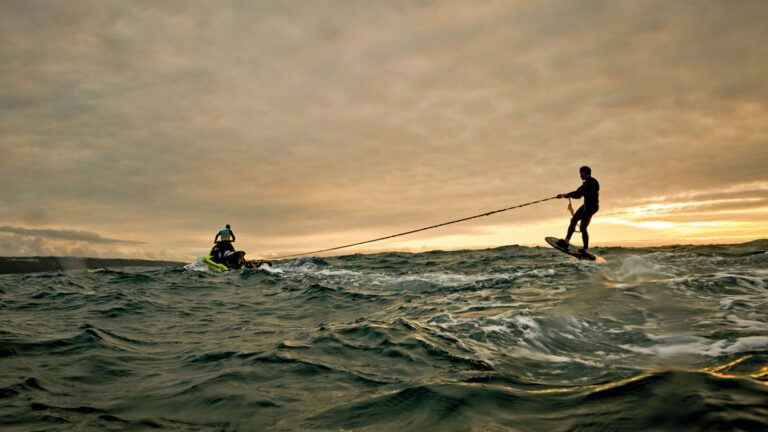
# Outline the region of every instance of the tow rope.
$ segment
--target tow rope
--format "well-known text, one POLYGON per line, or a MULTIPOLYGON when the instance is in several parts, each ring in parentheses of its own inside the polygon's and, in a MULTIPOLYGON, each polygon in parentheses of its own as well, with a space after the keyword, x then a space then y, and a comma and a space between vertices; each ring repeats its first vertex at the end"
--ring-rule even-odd
MULTIPOLYGON (((568 207, 567 207, 572 217, 575 215, 575 212, 572 205, 571 200, 572 199, 568 198, 568 207)), ((580 233, 581 232, 580 229, 576 228, 575 231, 576 233, 580 233)))
POLYGON ((393 238, 407 235, 440 227, 470 220, 495 214, 531 205, 558 198, 556 196, 513 206, 488 212, 447 222, 434 225, 374 239, 325 249, 302 253, 280 256, 273 258, 269 258, 275 260, 315 254, 337 250, 351 247, 380 241, 393 238))

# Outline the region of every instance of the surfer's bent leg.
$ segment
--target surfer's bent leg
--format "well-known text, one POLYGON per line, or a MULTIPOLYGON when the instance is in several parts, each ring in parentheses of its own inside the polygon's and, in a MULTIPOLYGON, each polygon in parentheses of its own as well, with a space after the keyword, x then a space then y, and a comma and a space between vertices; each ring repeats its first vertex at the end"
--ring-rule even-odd
POLYGON ((577 222, 581 219, 584 212, 584 206, 582 205, 573 215, 569 225, 567 233, 566 240, 569 242, 574 232, 577 222))

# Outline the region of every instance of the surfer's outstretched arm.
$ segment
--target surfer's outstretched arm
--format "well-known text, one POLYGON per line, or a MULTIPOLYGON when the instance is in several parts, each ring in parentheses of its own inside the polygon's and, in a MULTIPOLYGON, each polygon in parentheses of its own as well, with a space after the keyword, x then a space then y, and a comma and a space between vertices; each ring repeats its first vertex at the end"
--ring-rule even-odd
POLYGON ((567 193, 559 194, 558 193, 557 198, 569 198, 578 199, 582 198, 584 194, 584 190, 585 186, 581 185, 576 191, 574 191, 567 193))
POLYGON ((570 198, 577 199, 581 199, 584 195, 584 191, 585 187, 586 186, 582 185, 575 191, 565 194, 565 197, 570 198))

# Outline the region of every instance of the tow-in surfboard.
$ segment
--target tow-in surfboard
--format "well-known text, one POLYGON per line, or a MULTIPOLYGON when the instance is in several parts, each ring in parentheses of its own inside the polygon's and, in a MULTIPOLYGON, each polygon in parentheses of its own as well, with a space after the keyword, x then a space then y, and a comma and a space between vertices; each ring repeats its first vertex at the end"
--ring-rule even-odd
POLYGON ((554 248, 577 258, 586 260, 595 261, 597 257, 594 255, 588 253, 586 254, 580 253, 578 248, 572 245, 570 245, 566 248, 559 246, 557 243, 559 239, 554 237, 546 237, 545 241, 554 248))

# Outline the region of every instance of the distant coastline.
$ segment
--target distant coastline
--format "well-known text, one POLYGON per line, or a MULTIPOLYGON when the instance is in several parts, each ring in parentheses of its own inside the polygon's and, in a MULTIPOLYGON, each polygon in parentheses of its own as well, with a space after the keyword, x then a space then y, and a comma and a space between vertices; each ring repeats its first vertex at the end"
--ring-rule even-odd
POLYGON ((78 270, 104 268, 129 267, 166 267, 177 266, 185 264, 180 262, 132 259, 93 258, 75 257, 0 257, 0 274, 17 274, 43 272, 57 271, 62 270, 78 270))

